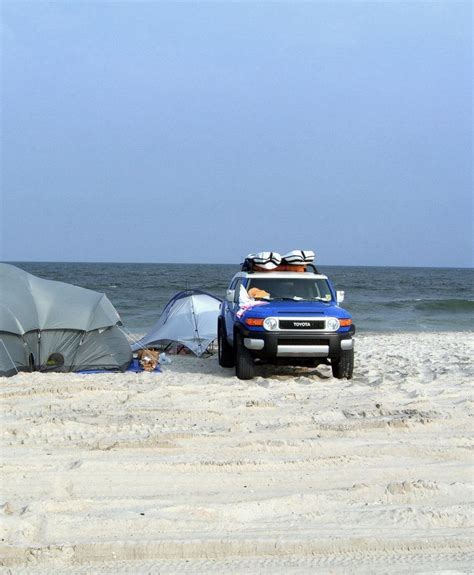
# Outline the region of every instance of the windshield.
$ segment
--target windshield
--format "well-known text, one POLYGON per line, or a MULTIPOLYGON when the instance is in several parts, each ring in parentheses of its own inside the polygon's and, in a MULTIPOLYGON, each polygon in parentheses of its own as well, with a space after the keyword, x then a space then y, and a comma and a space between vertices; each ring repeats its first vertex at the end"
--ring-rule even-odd
POLYGON ((298 278, 250 278, 247 287, 248 294, 255 299, 273 300, 278 299, 307 300, 312 300, 331 301, 332 297, 328 283, 326 279, 298 278))

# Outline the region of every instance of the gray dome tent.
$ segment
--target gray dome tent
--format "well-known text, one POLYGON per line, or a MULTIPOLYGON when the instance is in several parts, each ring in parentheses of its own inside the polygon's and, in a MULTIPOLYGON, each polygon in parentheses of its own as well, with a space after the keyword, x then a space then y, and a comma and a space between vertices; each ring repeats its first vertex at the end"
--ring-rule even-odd
POLYGON ((71 371, 101 369, 125 371, 132 360, 132 352, 126 337, 118 327, 121 319, 114 307, 104 294, 65 283, 38 278, 12 265, 0 263, 0 376, 14 375, 18 371, 50 370, 71 371))
POLYGON ((222 300, 212 294, 196 289, 192 289, 177 293, 166 305, 160 318, 150 331, 139 341, 131 347, 136 351, 143 348, 170 344, 174 342, 182 344, 199 357, 205 352, 213 340, 217 339, 217 320, 222 300))

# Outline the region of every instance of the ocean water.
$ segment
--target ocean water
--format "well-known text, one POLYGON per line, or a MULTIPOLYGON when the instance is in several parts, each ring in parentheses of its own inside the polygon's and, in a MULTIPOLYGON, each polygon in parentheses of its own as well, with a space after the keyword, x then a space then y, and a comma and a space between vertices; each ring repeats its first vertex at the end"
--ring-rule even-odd
MULTIPOLYGON (((320 266, 319 271, 328 275, 337 289, 346 291, 343 307, 352 313, 358 332, 437 331, 472 331, 474 322, 474 269, 320 266)), ((62 281, 106 293, 120 314, 124 325, 132 332, 144 333, 154 324, 169 299, 180 290, 191 288, 201 288, 223 298, 231 276, 240 269, 237 265, 182 264, 84 263, 65 263, 11 262, 19 267, 43 278, 62 281)))

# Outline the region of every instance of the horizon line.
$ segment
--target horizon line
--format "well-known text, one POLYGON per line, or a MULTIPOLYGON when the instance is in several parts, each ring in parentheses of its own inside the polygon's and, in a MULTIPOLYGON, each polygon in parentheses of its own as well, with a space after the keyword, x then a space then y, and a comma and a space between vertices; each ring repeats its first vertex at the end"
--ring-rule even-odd
MULTIPOLYGON (((218 262, 214 263, 208 262, 144 262, 122 261, 94 261, 40 260, 0 260, 2 263, 13 264, 17 263, 46 264, 94 264, 101 265, 105 264, 122 265, 211 265, 234 266, 240 266, 242 263, 228 263, 218 262)), ((460 269, 473 270, 474 266, 466 265, 433 266, 427 265, 400 265, 378 264, 332 264, 318 263, 317 266, 342 267, 350 267, 354 268, 361 267, 386 268, 443 269, 460 269)))

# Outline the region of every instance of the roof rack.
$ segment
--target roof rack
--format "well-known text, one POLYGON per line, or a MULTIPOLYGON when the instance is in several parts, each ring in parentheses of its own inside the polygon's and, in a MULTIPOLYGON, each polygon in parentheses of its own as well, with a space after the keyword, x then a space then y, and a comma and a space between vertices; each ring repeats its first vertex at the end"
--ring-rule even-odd
MULTIPOLYGON (((264 270, 259 270, 254 269, 254 265, 252 259, 246 258, 241 264, 241 271, 249 273, 257 273, 261 271, 266 271, 264 270)), ((306 268, 304 272, 309 273, 307 272, 319 274, 320 273, 317 268, 313 263, 306 263, 305 266, 306 268)), ((278 269, 274 270, 267 270, 267 273, 275 271, 278 272, 278 269)))

